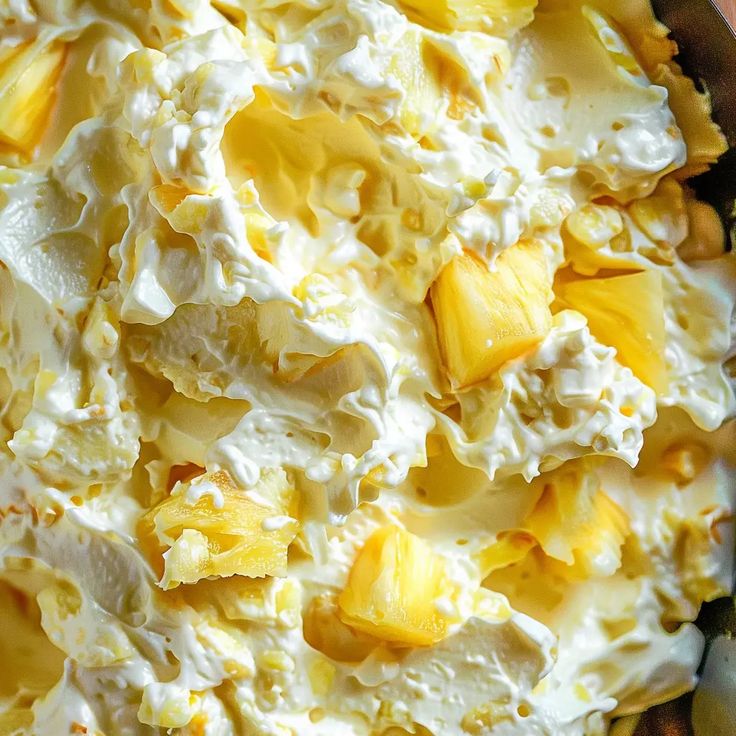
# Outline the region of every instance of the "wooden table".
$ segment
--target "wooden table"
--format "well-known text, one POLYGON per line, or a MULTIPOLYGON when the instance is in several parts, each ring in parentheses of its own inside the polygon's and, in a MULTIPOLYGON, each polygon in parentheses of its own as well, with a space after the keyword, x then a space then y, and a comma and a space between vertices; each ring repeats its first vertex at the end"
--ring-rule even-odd
POLYGON ((717 0, 718 4, 721 8, 724 14, 736 28, 736 0, 717 0))

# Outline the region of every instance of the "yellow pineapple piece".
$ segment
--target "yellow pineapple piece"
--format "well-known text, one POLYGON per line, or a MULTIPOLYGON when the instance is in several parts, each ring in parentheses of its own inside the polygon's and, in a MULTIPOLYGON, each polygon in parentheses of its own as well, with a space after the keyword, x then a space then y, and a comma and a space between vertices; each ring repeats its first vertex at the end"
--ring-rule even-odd
POLYGON ((590 465, 584 462, 572 462, 564 465, 554 471, 543 476, 544 481, 542 492, 532 510, 525 519, 523 526, 537 541, 545 554, 569 565, 575 562, 575 551, 578 546, 580 538, 584 537, 593 516, 594 499, 599 490, 599 479, 590 465))
POLYGON ((380 644, 380 640, 360 631, 355 630, 346 624, 339 618, 337 602, 332 595, 324 594, 313 599, 303 615, 303 631, 305 640, 310 646, 336 661, 349 662, 358 662, 364 659, 380 644))
POLYGON ((264 470, 258 484, 249 493, 236 488, 227 474, 221 471, 200 476, 185 484, 180 484, 169 497, 155 507, 142 519, 138 529, 142 545, 153 558, 155 567, 157 553, 163 553, 163 576, 160 584, 165 590, 211 576, 226 577, 238 574, 253 578, 285 575, 288 547, 296 534, 298 523, 293 517, 295 500, 294 490, 282 469, 264 470))
POLYGON ((638 378, 658 392, 663 393, 668 389, 668 372, 664 357, 666 338, 664 322, 664 298, 661 273, 651 270, 611 278, 589 279, 560 284, 557 291, 558 300, 562 305, 577 310, 586 316, 591 332, 602 343, 616 348, 620 362, 630 368, 638 378))
POLYGON ((413 646, 432 645, 445 637, 452 619, 443 611, 439 601, 451 599, 454 591, 446 575, 444 559, 432 551, 424 541, 412 534, 390 524, 374 532, 360 551, 350 571, 347 584, 338 599, 339 615, 343 622, 357 630, 386 641, 413 646))
POLYGON ((485 30, 489 28, 497 35, 506 35, 529 24, 533 19, 538 0, 400 0, 401 7, 405 9, 410 18, 424 25, 443 30, 485 30))
POLYGON ((269 244, 267 232, 276 224, 275 220, 257 211, 243 213, 246 225, 246 236, 251 246, 257 255, 265 260, 272 262, 272 257, 269 248, 269 244))
POLYGON ((424 43, 421 33, 416 30, 410 30, 402 36, 389 65, 388 72, 396 77, 405 93, 399 113, 400 124, 412 135, 420 137, 430 131, 436 124, 442 103, 441 90, 437 80, 429 71, 424 59, 424 43))
POLYGON ((29 155, 40 141, 55 101, 55 89, 63 68, 67 44, 56 40, 44 47, 34 43, 24 44, 0 56, 0 140, 29 155))
POLYGON ((181 728, 187 725, 192 719, 199 703, 199 697, 185 688, 174 683, 166 683, 150 682, 144 687, 140 705, 137 715, 140 722, 147 725, 156 726, 168 729, 181 728))
POLYGON ((673 247, 678 245, 686 238, 688 231, 688 215, 683 186, 670 177, 661 181, 653 194, 647 197, 633 201, 628 207, 628 212, 638 227, 654 242, 663 243, 673 247))
POLYGON ((713 259, 723 255, 726 243, 726 237, 723 224, 716 210, 709 204, 696 200, 687 200, 686 207, 689 223, 688 235, 682 243, 677 247, 678 255, 686 262, 713 259))
POLYGON ((457 256, 444 268, 430 290, 435 314, 441 351, 450 378, 456 385, 465 386, 486 378, 508 360, 518 357, 538 344, 551 329, 551 313, 549 307, 552 293, 542 245, 535 241, 522 241, 498 255, 493 272, 481 261, 468 253, 457 256))
POLYGON ((571 213, 565 220, 565 227, 576 240, 590 248, 596 250, 608 244, 612 238, 621 233, 624 228, 623 219, 619 210, 611 206, 589 203, 571 213))
POLYGON ((481 574, 484 578, 495 571, 517 563, 523 560, 531 549, 537 546, 537 540, 527 531, 519 529, 500 532, 495 542, 480 552, 479 559, 481 574))
POLYGON ((621 548, 630 530, 628 515, 600 487, 598 477, 588 462, 573 462, 543 476, 540 482, 544 481, 542 492, 533 508, 527 515, 519 528, 500 533, 494 543, 480 553, 478 560, 483 577, 526 560, 536 554, 550 573, 564 580, 584 579, 596 575, 603 576, 613 574, 621 564, 621 548))
MULTIPOLYGON (((443 48, 425 37, 423 33, 413 27, 405 33, 397 43, 387 71, 396 77, 405 93, 399 112, 399 121, 408 133, 417 138, 428 136, 437 129, 443 114, 452 119, 460 120, 468 113, 477 109, 480 99, 466 69, 443 48)), ((499 78, 504 75, 510 64, 510 53, 506 41, 486 37, 480 39, 476 37, 473 41, 477 54, 493 58, 495 71, 499 78)), ((418 229, 415 224, 417 213, 408 209, 404 214, 403 224, 411 229, 418 229)), ((480 181, 484 193, 487 187, 480 181)))
POLYGON ((598 476, 588 462, 576 462, 567 464, 550 474, 534 507, 523 522, 523 528, 535 539, 546 556, 546 565, 559 576, 568 579, 585 578, 595 575, 610 575, 620 566, 622 545, 630 529, 628 516, 600 487, 598 476))
POLYGON ((623 544, 630 531, 630 521, 625 511, 602 490, 594 496, 590 521, 579 530, 575 542, 574 563, 567 571, 567 577, 587 578, 596 575, 611 575, 620 567, 623 544))
POLYGON ((172 213, 183 201, 192 192, 186 188, 168 184, 161 184, 153 187, 149 194, 149 199, 160 212, 165 215, 172 213))

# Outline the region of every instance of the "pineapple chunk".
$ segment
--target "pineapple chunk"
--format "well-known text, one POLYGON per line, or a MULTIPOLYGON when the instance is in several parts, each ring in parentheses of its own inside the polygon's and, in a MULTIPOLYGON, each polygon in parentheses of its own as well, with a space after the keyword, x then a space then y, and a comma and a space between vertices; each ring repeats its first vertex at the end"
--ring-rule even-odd
POLYGON ((149 198, 152 203, 163 216, 167 215, 173 212, 184 200, 192 192, 185 188, 174 185, 166 184, 161 184, 153 187, 149 193, 149 198))
POLYGON ((552 474, 534 508, 525 520, 524 527, 537 541, 551 564, 555 561, 564 564, 553 566, 562 577, 573 578, 585 578, 595 575, 611 575, 621 564, 621 546, 629 532, 629 520, 627 514, 600 488, 598 478, 586 462, 565 465, 552 474))
POLYGON ((533 508, 526 516, 520 528, 508 530, 499 534, 495 542, 480 553, 478 560, 483 577, 528 559, 530 553, 540 555, 545 569, 558 578, 569 581, 613 574, 621 565, 621 548, 630 530, 628 515, 600 487, 598 477, 588 462, 573 462, 543 476, 544 482, 542 492, 533 508))
POLYGON ((37 44, 24 44, 5 56, 0 63, 0 140, 29 155, 40 141, 55 99, 55 88, 62 71, 66 52, 66 44, 60 41, 54 41, 41 49, 37 44))
POLYGON ((303 615, 303 629, 304 639, 310 646, 336 661, 347 662, 361 662, 382 642, 375 638, 348 626, 339 618, 336 600, 327 593, 313 599, 303 615))
POLYGON ((584 579, 594 576, 611 576, 621 565, 623 544, 630 531, 630 521, 625 511, 604 492, 600 489, 593 499, 589 522, 579 528, 573 541, 574 551, 574 564, 564 569, 558 570, 562 576, 571 579, 584 579))
POLYGON ((399 112, 400 123, 411 135, 420 137, 430 131, 436 123, 442 104, 442 94, 437 80, 429 71, 424 63, 423 40, 422 35, 416 30, 410 30, 400 38, 388 68, 388 73, 395 76, 405 93, 399 112))
POLYGON ((272 263, 272 258, 269 247, 268 231, 273 228, 276 223, 273 219, 257 211, 243 213, 246 225, 246 236, 249 243, 257 255, 261 258, 272 263))
POLYGON ((545 481, 542 492, 534 507, 525 519, 524 528, 535 538, 546 555, 570 565, 575 562, 575 551, 586 535, 593 516, 594 499, 599 490, 599 481, 597 475, 589 464, 584 462, 571 462, 542 477, 545 481))
POLYGON ((596 250, 608 244, 614 237, 622 232, 624 228, 623 218, 616 208, 604 205, 590 203, 571 213, 565 220, 566 228, 575 239, 593 250, 596 250))
POLYGON ((282 469, 264 471, 252 495, 247 496, 233 485, 228 475, 221 471, 200 476, 188 483, 177 486, 172 494, 146 514, 138 527, 144 549, 163 553, 163 575, 160 584, 164 589, 174 588, 181 583, 193 583, 205 577, 241 575, 253 578, 285 575, 288 546, 296 535, 297 521, 288 515, 294 504, 294 491, 282 469))
POLYGON ((723 255, 726 242, 726 237, 721 219, 716 210, 709 204, 696 200, 687 200, 686 207, 689 223, 689 230, 686 238, 678 247, 678 254, 686 262, 713 259, 723 255))
POLYGON ((339 614, 343 622, 359 631, 389 642, 413 646, 431 645, 443 639, 447 634, 451 619, 439 610, 438 600, 452 597, 454 591, 445 573, 445 564, 442 557, 434 553, 424 541, 412 534, 390 524, 374 532, 360 551, 350 571, 347 585, 338 598, 339 614))
POLYGON ((500 532, 495 542, 480 552, 478 559, 482 577, 486 577, 493 572, 522 561, 537 544, 537 540, 527 531, 519 529, 500 532))
POLYGON ((452 381, 459 386, 465 386, 486 378, 507 361, 519 356, 539 343, 551 329, 551 313, 549 308, 552 292, 541 243, 523 241, 498 255, 495 271, 490 271, 484 263, 467 253, 455 257, 443 270, 430 289, 437 324, 439 341, 445 365, 452 381))
POLYGON ((561 304, 585 314, 592 334, 601 342, 616 348, 620 362, 630 368, 636 376, 660 394, 668 389, 668 373, 664 355, 666 339, 664 321, 664 299, 661 273, 651 270, 616 277, 576 281, 560 284, 557 295, 561 304))
POLYGON ((400 0, 400 4, 412 19, 427 26, 447 31, 458 30, 485 30, 489 28, 497 35, 508 35, 530 23, 533 19, 538 0, 400 0))
POLYGON ((628 212, 638 227, 654 242, 665 243, 673 247, 679 245, 686 237, 688 233, 688 215, 683 186, 670 177, 661 181, 653 194, 647 197, 633 201, 628 207, 628 212))

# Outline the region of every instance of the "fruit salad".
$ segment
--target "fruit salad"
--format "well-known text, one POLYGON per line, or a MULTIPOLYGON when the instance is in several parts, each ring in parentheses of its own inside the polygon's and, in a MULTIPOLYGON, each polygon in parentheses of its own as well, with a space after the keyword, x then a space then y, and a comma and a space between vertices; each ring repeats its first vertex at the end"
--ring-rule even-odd
POLYGON ((704 602, 731 594, 736 484, 732 348, 736 266, 716 211, 696 198, 688 181, 709 168, 728 147, 711 116, 710 99, 677 66, 677 47, 644 0, 90 0, 11 0, 0 7, 0 654, 0 736, 600 736, 616 734, 630 716, 694 689, 705 640, 694 623, 704 602))

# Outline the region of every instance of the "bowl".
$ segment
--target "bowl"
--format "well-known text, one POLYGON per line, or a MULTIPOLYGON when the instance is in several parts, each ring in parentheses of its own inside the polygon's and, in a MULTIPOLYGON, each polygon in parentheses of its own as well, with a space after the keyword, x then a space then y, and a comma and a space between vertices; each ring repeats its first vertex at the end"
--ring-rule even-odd
MULTIPOLYGON (((708 0, 651 0, 655 13, 671 30, 680 50, 677 60, 687 74, 711 95, 714 119, 721 127, 731 148, 710 171, 690 180, 699 197, 716 207, 724 223, 727 236, 726 249, 736 248, 736 77, 736 33, 715 3, 708 0)), ((736 733, 736 612, 733 598, 724 598, 704 605, 696 622, 706 636, 706 652, 700 669, 701 681, 695 691, 670 702, 652 708, 642 715, 620 720, 613 728, 615 736, 723 736, 736 733)))

